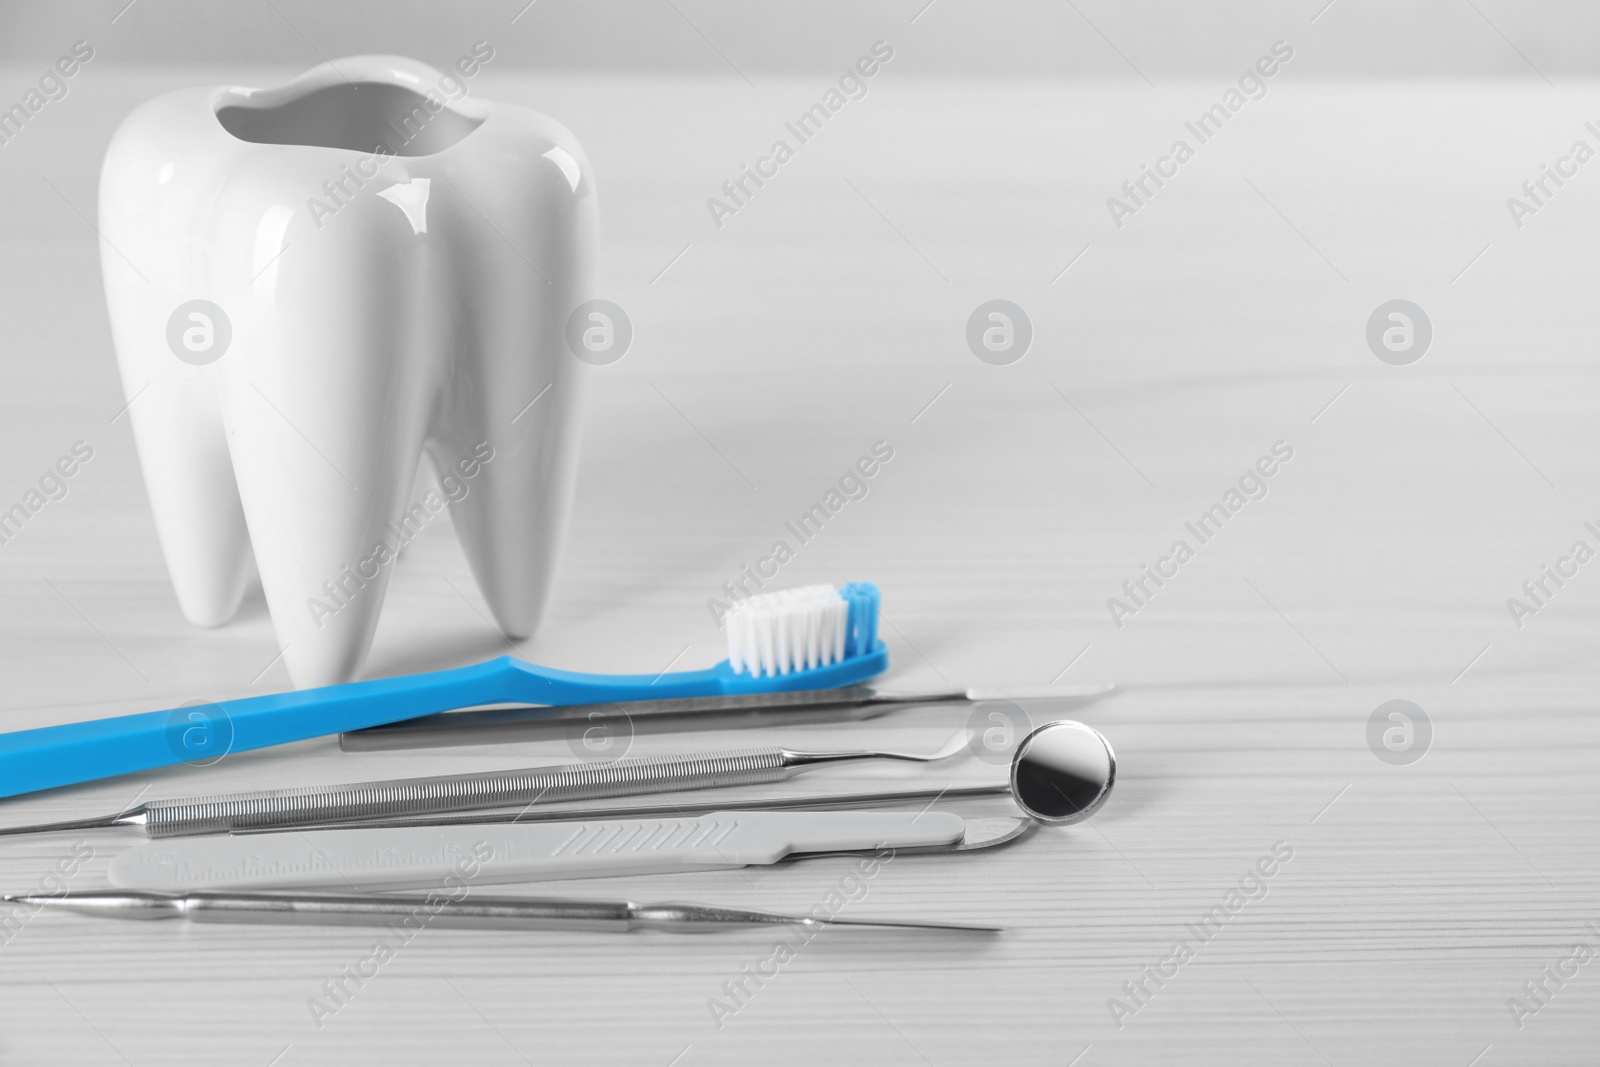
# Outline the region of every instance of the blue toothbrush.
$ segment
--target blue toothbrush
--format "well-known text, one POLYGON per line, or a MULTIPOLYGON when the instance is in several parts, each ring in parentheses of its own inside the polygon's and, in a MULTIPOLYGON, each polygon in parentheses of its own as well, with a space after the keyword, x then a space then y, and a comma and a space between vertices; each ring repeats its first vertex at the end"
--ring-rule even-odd
POLYGON ((648 675, 596 675, 540 667, 508 655, 467 667, 267 695, 0 734, 0 798, 183 763, 213 762, 224 755, 401 721, 450 710, 496 703, 522 703, 554 706, 827 689, 859 683, 888 669, 888 650, 876 635, 881 592, 873 583, 849 583, 841 589, 819 585, 750 598, 725 617, 731 657, 706 670, 648 675))

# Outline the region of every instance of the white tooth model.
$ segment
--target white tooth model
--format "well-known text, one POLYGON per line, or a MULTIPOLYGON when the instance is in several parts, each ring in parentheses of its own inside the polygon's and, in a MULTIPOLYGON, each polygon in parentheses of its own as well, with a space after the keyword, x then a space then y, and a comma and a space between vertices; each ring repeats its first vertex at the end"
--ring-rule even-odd
POLYGON ((218 626, 236 614, 256 563, 289 675, 300 688, 354 678, 370 646, 397 550, 445 505, 498 627, 513 638, 528 636, 538 624, 552 581, 573 488, 584 363, 567 348, 566 321, 576 306, 594 297, 598 238, 597 198, 587 160, 569 130, 534 110, 470 97, 464 79, 397 56, 334 60, 274 89, 203 87, 163 95, 140 106, 121 124, 106 154, 99 190, 102 268, 117 357, 157 528, 182 612, 197 625, 218 626), (422 452, 429 453, 444 490, 410 498, 422 452))

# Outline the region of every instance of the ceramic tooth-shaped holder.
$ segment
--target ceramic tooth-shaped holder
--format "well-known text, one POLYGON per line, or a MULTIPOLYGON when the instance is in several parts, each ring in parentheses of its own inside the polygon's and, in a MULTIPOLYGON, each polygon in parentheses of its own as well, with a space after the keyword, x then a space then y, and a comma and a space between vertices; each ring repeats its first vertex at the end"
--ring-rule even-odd
POLYGON ((117 357, 159 537, 182 611, 195 624, 215 626, 233 617, 257 568, 289 675, 302 688, 355 677, 371 643, 398 550, 446 509, 498 628, 515 639, 535 630, 550 590, 573 488, 585 364, 566 348, 568 312, 595 295, 599 216, 593 179, 581 148, 564 126, 528 108, 476 99, 461 80, 405 58, 373 56, 336 60, 273 89, 198 87, 161 96, 137 107, 115 134, 104 161, 99 200, 102 268, 117 357), (412 496, 419 459, 426 452, 438 476, 438 488, 412 496))

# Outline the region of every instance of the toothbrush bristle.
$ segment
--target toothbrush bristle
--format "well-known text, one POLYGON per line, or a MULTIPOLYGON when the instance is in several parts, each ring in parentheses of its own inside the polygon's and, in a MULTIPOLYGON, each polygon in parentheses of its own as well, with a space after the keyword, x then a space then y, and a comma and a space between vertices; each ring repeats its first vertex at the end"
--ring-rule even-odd
POLYGON ((869 583, 849 583, 841 590, 826 584, 756 595, 736 606, 725 618, 728 638, 728 661, 735 672, 770 677, 826 666, 873 649, 876 641, 877 587, 869 583))

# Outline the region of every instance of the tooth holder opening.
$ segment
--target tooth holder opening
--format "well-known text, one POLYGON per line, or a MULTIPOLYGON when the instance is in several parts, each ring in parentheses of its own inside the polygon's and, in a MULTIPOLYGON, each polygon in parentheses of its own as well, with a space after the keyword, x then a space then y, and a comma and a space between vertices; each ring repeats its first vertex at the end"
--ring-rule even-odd
POLYGON ((464 114, 450 106, 431 106, 426 96, 407 87, 375 81, 330 84, 305 91, 297 89, 252 92, 242 103, 221 103, 215 113, 220 124, 234 137, 251 143, 319 147, 404 156, 423 156, 443 151, 458 143, 481 124, 484 118, 464 114))
POLYGON ((251 750, 480 705, 519 703, 549 706, 824 689, 860 683, 885 671, 890 661, 886 645, 875 639, 872 649, 825 666, 772 677, 735 672, 726 660, 708 669, 655 675, 598 675, 537 666, 509 656, 466 667, 393 678, 365 681, 0 734, 0 796, 9 796, 184 763, 211 763, 228 753, 251 750))

